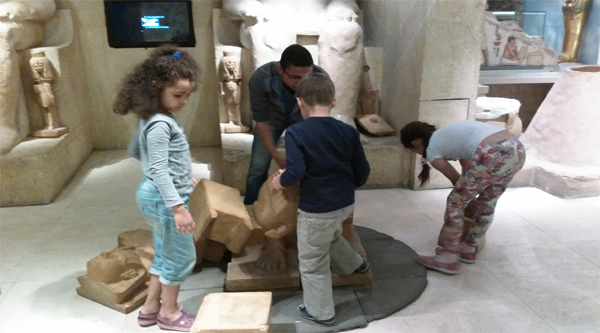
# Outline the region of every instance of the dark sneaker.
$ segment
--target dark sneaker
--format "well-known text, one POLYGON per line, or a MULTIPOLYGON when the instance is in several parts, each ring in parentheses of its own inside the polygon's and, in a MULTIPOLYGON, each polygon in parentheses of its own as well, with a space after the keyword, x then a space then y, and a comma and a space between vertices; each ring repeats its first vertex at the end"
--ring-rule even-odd
POLYGON ((458 262, 450 263, 445 263, 436 261, 434 256, 419 256, 419 254, 416 258, 416 262, 428 268, 442 272, 442 273, 454 275, 459 273, 460 268, 458 262))
POLYGON ((363 258, 363 262, 355 271, 355 273, 367 273, 365 272, 369 271, 370 267, 369 263, 365 260, 363 258))
POLYGON ((316 319, 309 314, 306 309, 304 305, 305 304, 302 304, 298 306, 298 313, 304 318, 326 326, 332 326, 335 322, 335 317, 325 320, 320 320, 316 319))

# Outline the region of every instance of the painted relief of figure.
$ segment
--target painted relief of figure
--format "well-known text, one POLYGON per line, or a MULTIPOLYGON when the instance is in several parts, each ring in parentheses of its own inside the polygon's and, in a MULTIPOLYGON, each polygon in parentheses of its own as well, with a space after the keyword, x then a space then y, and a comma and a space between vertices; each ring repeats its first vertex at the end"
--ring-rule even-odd
POLYGON ((502 65, 520 65, 523 59, 519 56, 519 51, 516 44, 516 40, 514 36, 509 36, 503 52, 503 55, 500 61, 502 65))

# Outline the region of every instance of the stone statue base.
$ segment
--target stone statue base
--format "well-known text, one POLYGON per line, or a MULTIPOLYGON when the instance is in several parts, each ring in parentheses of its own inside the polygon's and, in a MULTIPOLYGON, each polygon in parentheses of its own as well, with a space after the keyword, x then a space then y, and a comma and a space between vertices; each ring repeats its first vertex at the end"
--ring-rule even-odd
MULTIPOLYGON (((285 255, 288 269, 282 270, 266 270, 258 267, 257 261, 262 254, 266 238, 261 229, 254 231, 243 250, 238 254, 234 254, 227 268, 227 275, 225 287, 225 291, 254 291, 284 289, 289 290, 299 290, 301 286, 298 266, 295 233, 285 237, 286 248, 285 255)), ((335 287, 355 285, 371 285, 373 280, 371 271, 366 273, 341 276, 332 271, 332 285, 335 287)), ((366 253, 352 223, 351 217, 344 221, 342 235, 357 253, 366 259, 366 253)), ((253 218, 251 206, 247 206, 251 217, 253 218)))
POLYGON ((36 131, 35 130, 32 134, 33 137, 42 138, 55 138, 60 137, 65 134, 68 133, 68 129, 65 127, 58 127, 60 128, 48 129, 44 129, 36 131))
POLYGON ((237 125, 230 123, 221 123, 220 125, 221 133, 248 133, 250 130, 250 128, 246 126, 242 125, 237 125))

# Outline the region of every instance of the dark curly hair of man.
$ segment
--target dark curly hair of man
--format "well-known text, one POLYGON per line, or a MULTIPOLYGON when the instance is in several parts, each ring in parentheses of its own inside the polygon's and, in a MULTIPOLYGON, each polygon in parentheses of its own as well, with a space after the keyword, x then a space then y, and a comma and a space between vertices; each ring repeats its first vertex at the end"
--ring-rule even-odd
POLYGON ((176 48, 170 45, 164 45, 154 49, 148 58, 134 68, 133 72, 129 73, 123 80, 121 88, 113 105, 113 111, 118 114, 124 115, 130 112, 135 114, 142 119, 147 119, 157 113, 164 111, 160 100, 162 90, 167 87, 171 86, 181 79, 196 82, 201 68, 188 52, 176 48))

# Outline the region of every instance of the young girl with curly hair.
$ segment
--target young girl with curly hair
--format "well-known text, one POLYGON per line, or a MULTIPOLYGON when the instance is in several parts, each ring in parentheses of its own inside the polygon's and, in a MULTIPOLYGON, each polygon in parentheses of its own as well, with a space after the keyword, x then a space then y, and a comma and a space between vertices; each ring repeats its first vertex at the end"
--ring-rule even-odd
MULTIPOLYGON (((437 247, 435 256, 417 256, 417 262, 428 268, 451 274, 457 274, 459 270, 458 260, 464 263, 474 263, 476 259, 476 251, 478 243, 491 224, 497 201, 504 192, 508 184, 525 163, 525 151, 523 146, 515 136, 500 127, 476 121, 461 121, 450 124, 437 130, 434 126, 427 123, 415 121, 403 127, 400 135, 403 146, 415 153, 419 154, 451 181, 454 186, 448 197, 444 219, 444 227, 447 231, 442 247, 437 247), (474 224, 464 241, 460 242, 463 230, 463 220, 467 206, 475 209, 474 224), (459 159, 462 169, 462 175, 447 161, 459 159)), ((428 181, 430 166, 423 162, 423 169, 419 177, 422 186, 428 181)))
POLYGON ((139 208, 153 230, 155 254, 150 272, 150 279, 147 298, 138 315, 138 324, 144 327, 157 324, 161 329, 183 331, 190 331, 195 317, 182 311, 181 306, 177 301, 180 285, 192 271, 196 261, 193 235, 195 224, 188 210, 189 197, 194 187, 191 172, 191 155, 185 134, 172 115, 183 108, 195 86, 199 71, 196 61, 186 52, 170 46, 163 46, 155 49, 146 60, 136 66, 132 73, 126 76, 113 107, 115 113, 124 115, 132 112, 140 118, 138 128, 129 146, 130 154, 141 161, 145 176, 135 192, 139 208))

